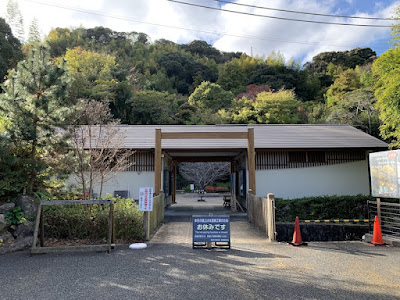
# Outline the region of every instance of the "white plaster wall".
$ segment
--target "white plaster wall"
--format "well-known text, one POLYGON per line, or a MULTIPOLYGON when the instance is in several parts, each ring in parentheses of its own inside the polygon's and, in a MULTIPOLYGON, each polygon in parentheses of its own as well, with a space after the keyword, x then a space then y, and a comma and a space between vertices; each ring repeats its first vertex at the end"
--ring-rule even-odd
POLYGON ((358 194, 369 195, 369 184, 368 160, 334 165, 317 167, 271 170, 256 170, 256 194, 260 196, 265 196, 269 193, 273 193, 275 197, 289 199, 311 196, 330 195, 356 195, 358 194))
MULTIPOLYGON (((128 195, 129 197, 137 200, 139 197, 139 187, 154 187, 154 172, 128 172, 121 172, 111 179, 104 184, 102 194, 103 198, 108 193, 114 196, 114 191, 127 190, 129 191, 128 195)), ((67 185, 77 185, 77 181, 71 176, 67 181, 67 185)), ((99 183, 94 185, 93 193, 99 195, 100 187, 99 183)))

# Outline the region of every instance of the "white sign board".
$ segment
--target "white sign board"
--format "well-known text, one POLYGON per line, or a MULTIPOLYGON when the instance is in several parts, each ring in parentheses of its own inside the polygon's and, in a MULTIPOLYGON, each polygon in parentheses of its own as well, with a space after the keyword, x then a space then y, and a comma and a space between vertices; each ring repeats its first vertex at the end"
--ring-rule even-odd
POLYGON ((153 209, 153 188, 151 187, 147 187, 143 188, 140 188, 139 191, 139 211, 152 211, 153 209))
POLYGON ((190 190, 193 191, 194 189, 194 184, 190 184, 190 190))

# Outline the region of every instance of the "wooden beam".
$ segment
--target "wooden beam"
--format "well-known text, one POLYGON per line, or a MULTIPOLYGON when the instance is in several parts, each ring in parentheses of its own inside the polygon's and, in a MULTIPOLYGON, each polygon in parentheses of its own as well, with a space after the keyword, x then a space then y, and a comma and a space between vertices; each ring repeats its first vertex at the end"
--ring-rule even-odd
POLYGON ((256 168, 255 159, 255 155, 254 134, 254 128, 249 128, 248 131, 248 162, 249 182, 249 190, 250 188, 252 195, 256 195, 255 174, 255 166, 256 168))
POLYGON ((97 251, 107 251, 109 250, 109 246, 108 244, 105 244, 101 245, 90 245, 72 246, 52 247, 32 247, 31 252, 32 254, 47 253, 57 253, 72 252, 76 252, 97 251))
POLYGON ((216 156, 210 157, 202 157, 198 156, 200 157, 175 157, 174 159, 178 162, 231 162, 233 159, 233 157, 220 157, 216 156))
POLYGON ((185 149, 179 148, 181 149, 173 148, 163 149, 165 153, 166 152, 167 152, 169 156, 173 157, 174 156, 170 153, 198 153, 211 152, 215 153, 224 152, 224 153, 228 152, 232 152, 239 153, 243 151, 247 151, 247 146, 246 146, 242 148, 222 148, 224 149, 218 148, 196 149, 191 148, 185 149))
POLYGON ((51 201, 42 201, 41 204, 43 206, 63 205, 85 204, 90 204, 88 205, 97 204, 110 204, 111 202, 111 200, 53 200, 51 201))
POLYGON ((249 133, 245 132, 162 132, 161 138, 164 139, 247 139, 249 133))
POLYGON ((161 154, 161 146, 162 134, 161 129, 155 129, 155 153, 154 164, 155 178, 154 193, 155 195, 159 195, 161 188, 161 165, 162 161, 161 154))

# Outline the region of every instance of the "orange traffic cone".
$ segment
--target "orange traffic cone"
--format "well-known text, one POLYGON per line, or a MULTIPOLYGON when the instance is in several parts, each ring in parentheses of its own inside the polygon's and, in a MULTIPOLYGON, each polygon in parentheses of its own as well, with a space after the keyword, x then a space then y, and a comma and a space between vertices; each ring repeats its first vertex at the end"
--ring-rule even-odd
POLYGON ((379 219, 376 215, 374 221, 373 234, 373 238, 371 244, 376 245, 385 245, 385 243, 383 241, 380 224, 379 219))
POLYGON ((294 230, 293 237, 293 241, 288 243, 294 246, 308 245, 306 244, 308 243, 304 243, 302 240, 300 226, 299 222, 299 218, 297 217, 296 217, 294 230))

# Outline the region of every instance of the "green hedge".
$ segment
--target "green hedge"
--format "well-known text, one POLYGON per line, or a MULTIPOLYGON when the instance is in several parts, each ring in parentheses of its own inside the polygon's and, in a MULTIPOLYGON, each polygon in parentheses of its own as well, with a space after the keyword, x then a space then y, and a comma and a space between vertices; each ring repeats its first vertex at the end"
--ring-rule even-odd
MULTIPOLYGON (((46 237, 58 239, 75 239, 106 240, 108 232, 109 205, 69 205, 65 206, 45 206, 44 215, 45 231, 46 237)), ((131 241, 138 241, 142 240, 143 232, 143 213, 139 211, 138 206, 133 199, 114 199, 114 215, 115 237, 118 240, 131 241)))
MULTIPOLYGON (((290 221, 294 221, 296 216, 298 216, 300 220, 327 219, 363 219, 368 218, 367 200, 374 200, 373 196, 356 195, 358 196, 328 196, 310 197, 288 200, 276 198, 276 220, 281 222, 290 221)), ((385 199, 385 201, 398 202, 398 199, 385 199)))

